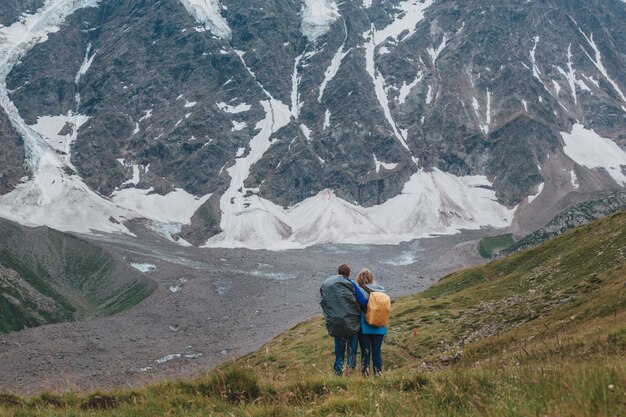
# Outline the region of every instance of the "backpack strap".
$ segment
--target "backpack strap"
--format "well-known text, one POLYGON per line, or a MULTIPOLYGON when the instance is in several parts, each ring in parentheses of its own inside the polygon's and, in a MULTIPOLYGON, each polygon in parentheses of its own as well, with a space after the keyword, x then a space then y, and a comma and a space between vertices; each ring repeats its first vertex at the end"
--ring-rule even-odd
POLYGON ((345 281, 344 283, 354 292, 354 286, 352 280, 349 279, 349 278, 342 276, 343 277, 345 281))

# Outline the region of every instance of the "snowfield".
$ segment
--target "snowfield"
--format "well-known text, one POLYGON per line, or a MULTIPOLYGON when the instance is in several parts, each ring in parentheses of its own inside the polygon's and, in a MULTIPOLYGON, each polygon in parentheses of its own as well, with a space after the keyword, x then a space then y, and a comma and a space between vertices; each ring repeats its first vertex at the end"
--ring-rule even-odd
POLYGON ((238 210, 231 209, 226 223, 224 217, 221 224, 224 232, 209 239, 203 247, 241 247, 277 250, 300 248, 323 243, 373 244, 393 244, 435 234, 451 234, 463 229, 477 229, 483 226, 505 227, 510 225, 516 208, 508 209, 497 202, 489 181, 483 176, 458 177, 435 169, 431 172, 420 171, 413 175, 405 185, 402 193, 380 205, 364 208, 348 202, 338 197, 330 190, 325 190, 289 208, 285 209, 265 199, 255 196, 248 197, 246 206, 240 206, 238 210))

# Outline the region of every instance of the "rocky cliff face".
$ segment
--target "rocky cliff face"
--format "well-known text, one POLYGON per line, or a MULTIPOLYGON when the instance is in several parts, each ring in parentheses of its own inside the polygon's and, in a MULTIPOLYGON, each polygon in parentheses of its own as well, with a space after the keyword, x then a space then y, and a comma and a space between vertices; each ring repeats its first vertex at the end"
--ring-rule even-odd
MULTIPOLYGON (((49 4, 71 4, 55 30, 31 43, 16 45, 6 81, 7 101, 16 108, 23 123, 47 138, 62 137, 65 173, 77 176, 94 191, 119 203, 135 189, 164 196, 177 190, 204 198, 199 209, 170 234, 200 244, 226 228, 233 231, 226 242, 244 242, 249 234, 268 236, 258 223, 270 224, 272 239, 289 239, 306 229, 285 210, 328 189, 357 227, 366 222, 374 234, 404 229, 442 232, 457 227, 510 224, 513 218, 505 210, 517 207, 516 221, 529 228, 526 218, 547 218, 566 196, 622 188, 626 145, 626 3, 614 0, 560 2, 416 1, 269 0, 260 4, 241 0, 164 0, 157 2, 133 0, 55 0, 49 4), (564 151, 565 137, 577 124, 616 145, 619 155, 586 160, 564 151), (401 224, 387 225, 374 211, 403 193, 423 196, 405 203, 420 208, 401 224), (499 221, 478 220, 469 195, 486 188, 495 190, 495 197, 476 193, 476 199, 496 199, 502 208, 488 207, 499 221), (54 124, 41 116, 61 117, 54 124), (526 198, 540 193, 536 203, 526 198)), ((27 11, 11 5, 2 16, 9 23, 12 10, 27 11)), ((42 25, 53 21, 44 14, 37 21, 42 25)))
POLYGON ((27 175, 24 150, 22 140, 11 124, 9 119, 4 112, 0 112, 0 149, 2 149, 0 156, 0 194, 4 194, 14 189, 21 178, 27 175))
POLYGON ((44 5, 44 0, 4 0, 1 8, 0 9, 0 25, 8 26, 17 21, 22 13, 33 13, 44 5))

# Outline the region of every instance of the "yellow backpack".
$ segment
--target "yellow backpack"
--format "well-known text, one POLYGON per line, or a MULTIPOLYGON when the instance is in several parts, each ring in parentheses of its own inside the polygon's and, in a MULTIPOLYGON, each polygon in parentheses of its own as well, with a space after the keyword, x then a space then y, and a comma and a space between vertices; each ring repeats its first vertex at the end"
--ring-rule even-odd
POLYGON ((365 318, 367 324, 374 326, 386 326, 390 316, 391 304, 390 297, 383 292, 370 292, 365 318))

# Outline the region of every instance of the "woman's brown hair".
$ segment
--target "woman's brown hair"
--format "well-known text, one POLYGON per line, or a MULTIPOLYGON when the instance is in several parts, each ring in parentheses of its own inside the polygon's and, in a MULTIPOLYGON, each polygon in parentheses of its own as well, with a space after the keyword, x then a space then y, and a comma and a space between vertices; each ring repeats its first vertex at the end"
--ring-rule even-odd
POLYGON ((360 272, 359 273, 357 277, 357 281, 358 285, 362 287, 373 282, 374 281, 374 277, 372 272, 365 268, 360 272))

